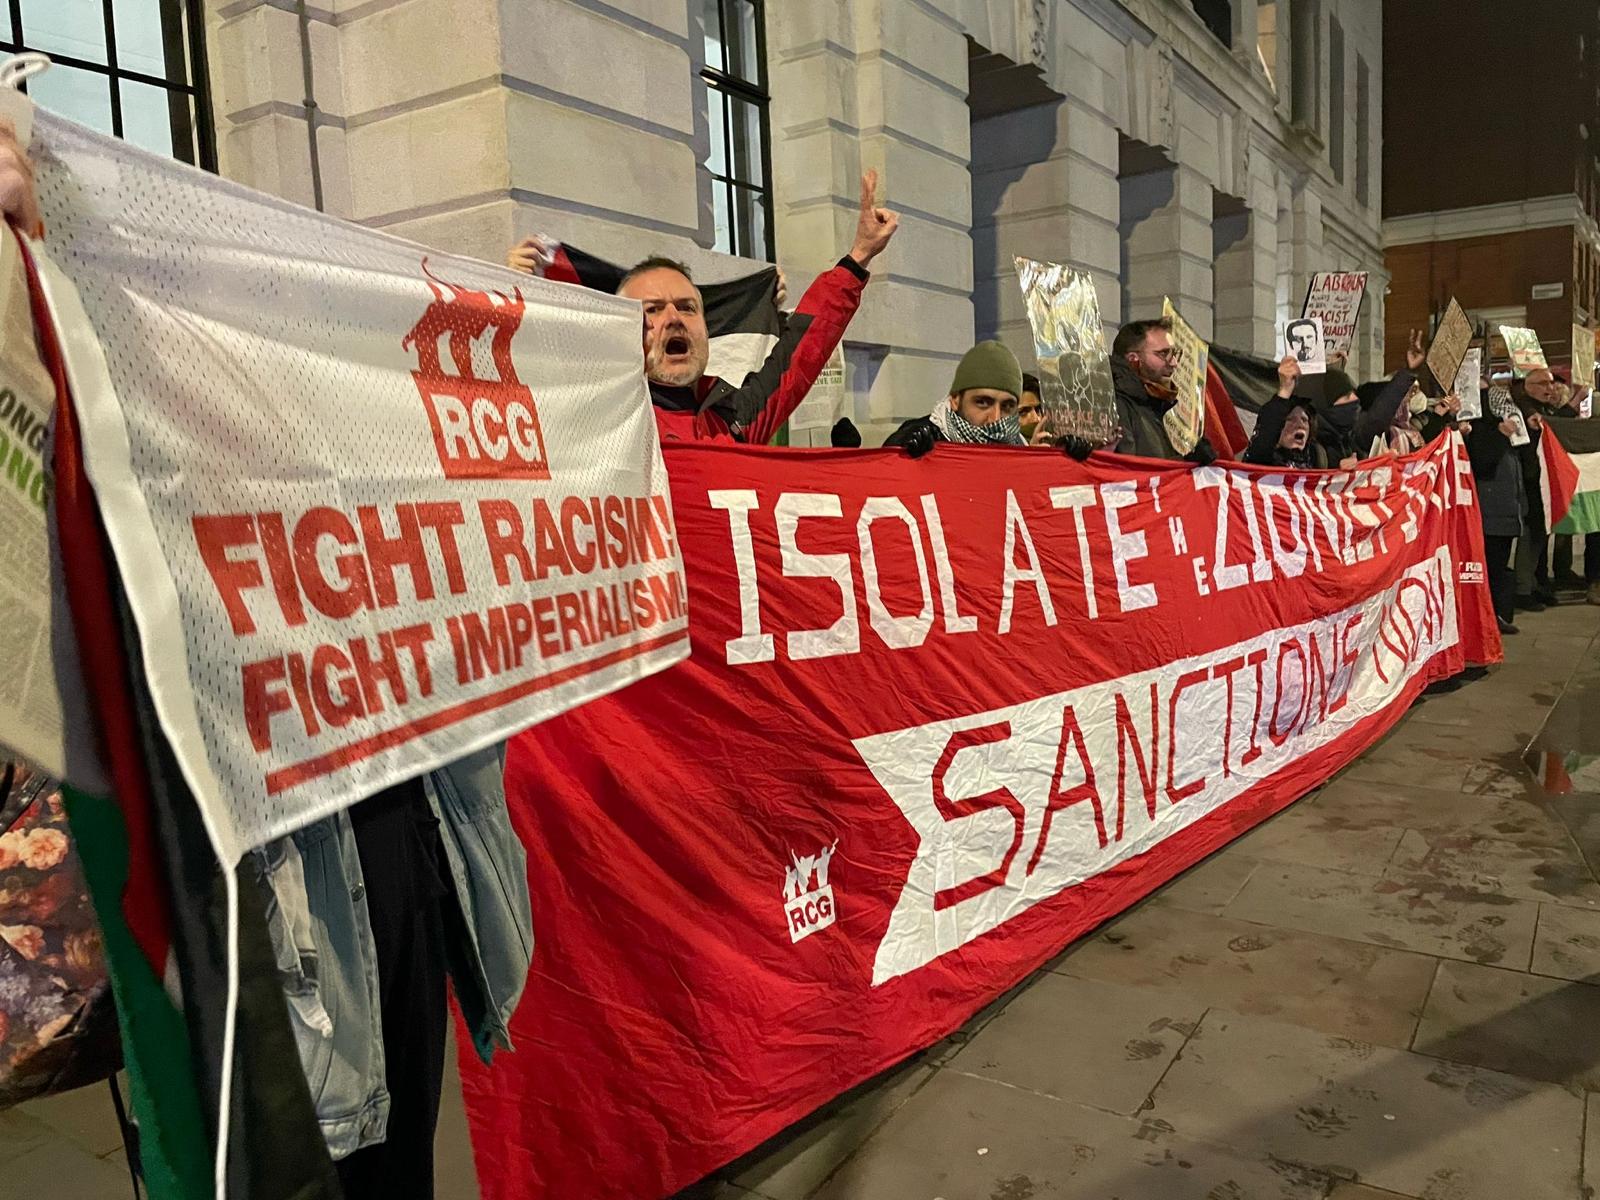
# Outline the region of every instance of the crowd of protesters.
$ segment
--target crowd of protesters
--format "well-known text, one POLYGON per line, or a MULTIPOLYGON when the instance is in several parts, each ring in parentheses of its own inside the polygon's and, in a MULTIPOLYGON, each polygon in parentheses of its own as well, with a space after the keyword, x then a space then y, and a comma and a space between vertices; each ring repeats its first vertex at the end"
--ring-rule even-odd
MULTIPOLYGON (((1459 398, 1429 384, 1421 335, 1412 335, 1404 367, 1390 378, 1358 384, 1339 364, 1316 376, 1302 375, 1301 355, 1287 354, 1277 366, 1278 392, 1259 411, 1243 462, 1299 469, 1349 468, 1378 456, 1409 453, 1455 425, 1464 437, 1479 491, 1494 606, 1502 632, 1515 634, 1514 613, 1557 603, 1556 585, 1569 582, 1573 551, 1567 538, 1552 555, 1541 502, 1539 441, 1546 423, 1577 417, 1588 389, 1572 390, 1543 368, 1505 387, 1487 380, 1483 417, 1461 422, 1459 398)), ((641 303, 644 368, 661 436, 668 439, 723 438, 760 444, 774 437, 817 380, 862 302, 870 265, 894 238, 900 217, 877 203, 875 175, 863 175, 857 229, 845 255, 807 288, 763 365, 740 381, 708 375, 709 339, 702 296, 685 264, 649 256, 623 273, 617 291, 641 303)), ((373 817, 386 820, 381 847, 386 864, 427 860, 414 874, 427 882, 427 897, 371 898, 373 912, 386 905, 397 925, 427 919, 427 937, 404 958, 378 947, 378 987, 393 1104, 388 1138, 352 1133, 341 1146, 340 1176, 363 1193, 400 1180, 426 1181, 439 1096, 445 1022, 444 985, 453 880, 439 880, 441 862, 470 873, 441 849, 435 810, 421 785, 359 805, 350 844, 365 862, 381 848, 373 817), (408 1056, 416 1063, 405 1082, 397 1068, 408 1056)), ((925 397, 926 411, 893 431, 886 443, 920 458, 944 444, 1061 448, 1078 458, 1102 451, 1204 465, 1219 457, 1205 436, 1186 451, 1175 444, 1168 420, 1180 356, 1166 321, 1140 318, 1121 327, 1110 350, 1116 431, 1099 445, 1050 429, 1040 382, 1001 341, 982 341, 963 354, 944 395, 925 397)), ((0 208, 27 230, 42 231, 28 159, 0 123, 0 208)), ((544 243, 531 237, 511 249, 506 262, 515 269, 536 272, 548 258, 544 243)), ((1583 557, 1589 603, 1600 604, 1600 535, 1587 538, 1583 557)), ((860 446, 861 434, 847 419, 831 431, 834 446, 860 446)), ((405 874, 386 869, 372 874, 390 879, 405 874)))

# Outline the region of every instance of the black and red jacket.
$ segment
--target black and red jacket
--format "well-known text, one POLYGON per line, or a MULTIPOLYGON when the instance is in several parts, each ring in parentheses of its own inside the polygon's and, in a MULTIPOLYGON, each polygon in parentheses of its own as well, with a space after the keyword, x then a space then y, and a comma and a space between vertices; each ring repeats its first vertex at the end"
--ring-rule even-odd
MULTIPOLYGON (((859 306, 869 273, 848 256, 813 280, 794 311, 785 317, 777 341, 762 366, 739 383, 705 375, 694 386, 674 387, 653 382, 649 384, 660 436, 664 440, 728 439, 759 445, 771 440, 803 400, 832 355, 859 306)), ((615 290, 616 280, 603 280, 573 264, 564 247, 546 273, 546 278, 615 290)))

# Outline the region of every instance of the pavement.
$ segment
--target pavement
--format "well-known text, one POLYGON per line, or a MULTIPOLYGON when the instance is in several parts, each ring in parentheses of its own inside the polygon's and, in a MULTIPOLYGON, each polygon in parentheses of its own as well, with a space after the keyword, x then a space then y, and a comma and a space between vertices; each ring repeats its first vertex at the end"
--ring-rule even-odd
MULTIPOLYGON (((1593 1200, 1600 1181, 1600 717, 1600 609, 1571 605, 1521 617, 1504 665, 1455 690, 1421 700, 1388 737, 1335 779, 1077 943, 942 1042, 836 1101, 675 1200, 1593 1200)), ((131 1194, 105 1085, 0 1112, 0 1198, 100 1199, 131 1194)), ((437 1143, 439 1200, 474 1200, 477 1194, 452 1070, 437 1143)))

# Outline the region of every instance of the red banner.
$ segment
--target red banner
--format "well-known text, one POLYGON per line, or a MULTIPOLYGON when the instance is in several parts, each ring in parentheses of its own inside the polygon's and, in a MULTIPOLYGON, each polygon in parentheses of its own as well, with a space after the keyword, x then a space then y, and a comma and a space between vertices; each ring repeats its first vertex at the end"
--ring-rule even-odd
POLYGON ((921 462, 890 452, 768 450, 688 443, 666 450, 689 585, 693 654, 687 663, 543 724, 514 740, 506 775, 514 820, 527 845, 538 942, 532 977, 512 1027, 517 1049, 488 1068, 462 1061, 484 1200, 663 1197, 757 1144, 840 1092, 937 1039, 1077 937, 1327 778, 1384 733, 1426 684, 1501 655, 1485 583, 1480 519, 1465 451, 1453 434, 1416 456, 1367 471, 1300 474, 1098 457, 1082 465, 1048 452, 945 446, 921 462))

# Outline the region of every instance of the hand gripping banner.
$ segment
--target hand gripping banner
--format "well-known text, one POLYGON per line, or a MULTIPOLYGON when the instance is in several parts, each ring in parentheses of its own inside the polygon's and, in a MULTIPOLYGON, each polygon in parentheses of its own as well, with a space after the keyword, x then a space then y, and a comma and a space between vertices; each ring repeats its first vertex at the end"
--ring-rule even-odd
POLYGON ((1413 457, 1352 471, 1293 474, 1251 467, 1193 467, 1100 455, 1081 465, 1048 451, 944 446, 921 462, 897 454, 675 446, 666 451, 694 618, 691 661, 515 738, 506 773, 513 817, 530 853, 532 898, 544 937, 512 1032, 518 1049, 486 1070, 468 1054, 461 1063, 485 1199, 662 1197, 747 1150, 835 1095, 944 1035, 1075 938, 1329 777, 1385 732, 1426 684, 1500 655, 1485 583, 1480 517, 1465 449, 1453 434, 1413 457))
POLYGON ((135 618, 156 708, 223 862, 374 792, 673 663, 687 654, 685 597, 673 518, 641 368, 637 305, 579 288, 529 279, 328 218, 40 114, 35 140, 48 238, 39 261, 83 432, 86 463, 135 618))

